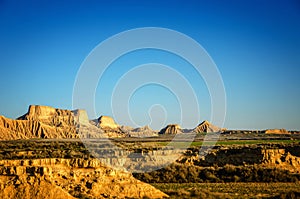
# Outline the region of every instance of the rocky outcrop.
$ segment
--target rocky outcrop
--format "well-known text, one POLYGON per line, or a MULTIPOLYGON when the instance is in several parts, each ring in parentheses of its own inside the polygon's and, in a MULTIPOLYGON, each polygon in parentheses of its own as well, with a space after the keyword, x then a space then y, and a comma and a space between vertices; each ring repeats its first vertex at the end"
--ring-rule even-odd
POLYGON ((27 113, 24 115, 18 118, 18 120, 23 120, 38 121, 44 124, 51 126, 57 126, 55 127, 64 126, 74 126, 74 117, 72 111, 68 110, 57 109, 52 107, 47 106, 35 105, 30 105, 27 113))
POLYGON ((97 121, 97 124, 96 124, 101 130, 106 133, 108 137, 127 137, 128 135, 129 134, 124 133, 118 124, 116 124, 113 118, 108 116, 100 116, 97 121))
POLYGON ((220 129, 222 128, 216 126, 205 120, 206 121, 204 121, 198 125, 194 130, 193 128, 193 132, 197 133, 206 132, 219 132, 224 131, 224 129, 220 129))
POLYGON ((160 130, 159 134, 175 134, 182 133, 181 127, 177 124, 170 124, 168 125, 164 128, 160 130))
POLYGON ((262 149, 263 158, 262 163, 266 165, 278 167, 282 169, 286 169, 292 172, 296 172, 300 173, 300 157, 295 156, 293 155, 289 152, 284 149, 264 149, 263 151, 262 149))
POLYGON ((72 112, 74 119, 74 120, 77 125, 85 125, 89 126, 91 124, 88 117, 87 112, 84 110, 76 109, 78 110, 73 110, 72 112))
POLYGON ((115 122, 113 118, 108 116, 100 116, 98 119, 98 124, 101 129, 108 130, 118 130, 119 128, 119 127, 115 122))
POLYGON ((198 150, 189 149, 186 151, 184 156, 177 160, 178 163, 190 164, 204 167, 208 167, 212 165, 216 165, 220 166, 231 165, 237 166, 262 165, 266 167, 274 167, 282 169, 288 170, 294 173, 300 173, 300 157, 293 154, 285 148, 273 148, 267 149, 259 147, 237 147, 234 146, 230 147, 224 147, 216 148, 211 150, 206 154, 201 155, 198 150))
POLYGON ((269 130, 265 130, 265 134, 292 134, 290 132, 285 129, 267 129, 269 130))
POLYGON ((31 160, 0 160, 0 198, 6 199, 7 198, 26 199, 37 198, 35 199, 46 198, 65 198, 69 199, 74 198, 142 198, 158 198, 167 197, 167 195, 151 186, 136 179, 129 173, 117 170, 114 170, 104 166, 97 159, 90 159, 86 160, 82 159, 35 159, 31 160))
POLYGON ((24 139, 37 138, 78 138, 78 134, 76 132, 76 127, 73 125, 65 125, 51 126, 43 123, 37 120, 14 120, 6 118, 2 116, 0 116, 0 139, 3 140, 24 139))

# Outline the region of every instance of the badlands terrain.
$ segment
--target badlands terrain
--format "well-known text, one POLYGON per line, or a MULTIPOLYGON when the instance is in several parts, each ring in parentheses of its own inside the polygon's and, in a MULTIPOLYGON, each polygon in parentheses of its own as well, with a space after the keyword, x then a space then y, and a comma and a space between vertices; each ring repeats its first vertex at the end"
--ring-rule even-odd
POLYGON ((139 198, 300 198, 300 133, 296 131, 288 131, 284 129, 266 129, 253 131, 222 129, 211 124, 207 121, 200 122, 194 129, 183 129, 177 124, 170 124, 159 131, 154 131, 147 126, 136 128, 118 125, 111 117, 103 116, 90 121, 84 110, 63 110, 45 106, 31 105, 27 113, 16 119, 10 119, 0 115, 0 198, 139 198))

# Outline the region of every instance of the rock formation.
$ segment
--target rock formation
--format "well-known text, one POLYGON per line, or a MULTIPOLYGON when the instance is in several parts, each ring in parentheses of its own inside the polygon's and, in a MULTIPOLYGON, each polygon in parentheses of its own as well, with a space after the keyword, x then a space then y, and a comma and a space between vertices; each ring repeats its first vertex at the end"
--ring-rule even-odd
POLYGON ((192 130, 196 133, 207 132, 220 132, 224 130, 218 127, 213 125, 207 121, 206 120, 201 123, 194 129, 192 130))
POLYGON ((119 126, 115 123, 114 119, 108 116, 100 116, 98 119, 98 124, 101 129, 106 130, 118 130, 119 128, 119 126))
POLYGON ((262 150, 263 158, 262 163, 265 165, 278 167, 279 168, 288 170, 292 172, 296 172, 300 173, 300 157, 299 157, 292 155, 291 154, 291 153, 284 149, 264 149, 266 150, 262 150))
POLYGON ((62 123, 61 123, 56 126, 51 126, 43 123, 37 120, 14 120, 6 118, 2 116, 0 116, 0 139, 3 140, 24 139, 37 138, 78 138, 78 134, 76 133, 76 129, 75 125, 62 125, 62 123))
POLYGON ((30 105, 27 113, 15 120, 0 116, 0 140, 26 139, 37 138, 57 138, 61 139, 70 138, 92 138, 115 137, 124 137, 128 135, 123 133, 113 119, 107 116, 102 116, 96 121, 98 122, 89 121, 87 114, 85 110, 74 110, 74 111, 58 109, 46 106, 30 105))
POLYGON ((140 127, 130 130, 132 131, 129 131, 129 136, 132 137, 153 137, 158 136, 157 132, 156 132, 153 130, 147 125, 148 126, 140 127))
POLYGON ((108 116, 100 116, 97 121, 96 124, 108 137, 126 137, 129 135, 125 133, 124 133, 118 124, 116 124, 113 118, 108 116))
POLYGON ((23 160, 0 160, 0 198, 6 199, 10 198, 19 199, 38 199, 45 198, 49 199, 98 198, 125 198, 129 197, 136 198, 160 198, 167 197, 167 195, 151 186, 136 179, 129 173, 112 169, 102 165, 97 159, 90 159, 86 160, 82 159, 25 159, 23 160))
POLYGON ((193 149, 189 149, 185 152, 186 156, 183 156, 176 161, 179 163, 181 163, 193 165, 197 165, 203 167, 208 167, 212 165, 217 165, 221 167, 227 165, 241 166, 250 165, 261 165, 267 167, 274 167, 282 169, 287 170, 294 173, 300 173, 300 157, 296 154, 291 154, 299 151, 299 147, 297 147, 293 150, 290 148, 286 148, 282 147, 278 148, 267 148, 260 146, 228 146, 220 146, 211 150, 204 156, 199 155, 199 151, 193 149))
POLYGON ((74 126, 74 119, 72 111, 53 108, 48 106, 32 105, 30 105, 27 113, 24 115, 18 118, 18 120, 23 120, 38 121, 44 124, 51 126, 59 127, 62 126, 74 126))
POLYGON ((269 129, 264 131, 266 132, 264 133, 269 134, 292 134, 290 132, 285 129, 269 129))
POLYGON ((159 134, 175 134, 182 133, 181 128, 178 124, 170 124, 168 125, 164 128, 160 130, 159 134))
POLYGON ((89 126, 91 124, 89 120, 88 116, 85 110, 81 110, 77 109, 77 110, 72 111, 74 118, 74 120, 76 124, 85 125, 89 126))

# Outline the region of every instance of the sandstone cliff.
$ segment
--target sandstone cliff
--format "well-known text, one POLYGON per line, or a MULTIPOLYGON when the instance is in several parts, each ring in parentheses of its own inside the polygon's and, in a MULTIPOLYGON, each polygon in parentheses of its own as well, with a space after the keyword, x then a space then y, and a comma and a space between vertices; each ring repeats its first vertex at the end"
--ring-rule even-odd
POLYGON ((112 118, 105 116, 101 116, 98 121, 100 121, 98 125, 89 120, 85 110, 74 110, 74 111, 58 109, 46 106, 30 105, 27 113, 15 120, 0 116, 0 140, 26 139, 37 138, 58 138, 62 139, 71 138, 92 138, 115 137, 124 137, 128 136, 122 132, 119 127, 112 118))
POLYGON ((104 166, 97 159, 90 159, 86 160, 82 159, 34 159, 30 160, 0 160, 0 198, 6 199, 10 198, 19 199, 46 198, 51 199, 64 198, 68 199, 75 198, 124 198, 128 197, 137 198, 141 198, 145 197, 150 198, 158 198, 167 197, 167 195, 151 186, 136 179, 130 174, 122 171, 114 170, 104 166))
POLYGON ((78 134, 76 132, 76 128, 72 111, 52 108, 53 107, 32 105, 29 108, 27 113, 16 120, 10 119, 0 116, 0 139, 3 140, 19 139, 40 138, 78 138, 78 134))
POLYGON ((6 118, 2 116, 0 116, 0 139, 3 140, 24 139, 35 138, 78 138, 78 134, 76 133, 76 129, 74 125, 68 126, 70 125, 65 125, 51 126, 43 123, 37 120, 14 120, 6 118))
POLYGON ((118 124, 116 124, 113 118, 108 116, 100 116, 97 121, 97 126, 102 130, 109 136, 107 137, 126 137, 129 135, 125 133, 124 133, 118 124))
POLYGON ((105 130, 118 130, 119 128, 119 126, 115 123, 114 119, 108 116, 100 116, 98 119, 98 123, 99 127, 105 130))
POLYGON ((30 105, 27 113, 24 115, 18 118, 18 120, 23 120, 38 121, 44 124, 51 126, 58 126, 56 127, 63 126, 73 126, 74 124, 74 119, 72 111, 68 110, 57 109, 52 107, 47 106, 35 105, 30 105))

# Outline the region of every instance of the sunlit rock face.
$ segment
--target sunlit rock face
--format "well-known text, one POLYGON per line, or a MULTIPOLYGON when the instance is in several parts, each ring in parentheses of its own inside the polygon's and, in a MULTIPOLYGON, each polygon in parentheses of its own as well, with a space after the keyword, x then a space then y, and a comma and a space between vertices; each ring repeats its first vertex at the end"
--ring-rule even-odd
POLYGON ((216 126, 205 120, 206 121, 204 121, 198 125, 194 130, 193 128, 193 132, 199 133, 204 132, 220 132, 224 130, 222 129, 221 128, 216 126))
POLYGON ((49 109, 47 111, 41 110, 43 111, 31 111, 34 110, 39 110, 30 108, 28 113, 16 120, 11 119, 0 116, 0 139, 3 140, 24 139, 37 138, 78 138, 78 134, 76 132, 76 128, 72 114, 70 111, 60 112, 53 111, 49 109), (54 116, 59 113, 59 116, 54 116))
POLYGON ((63 126, 70 125, 68 126, 74 125, 74 119, 72 111, 68 110, 57 109, 52 107, 47 106, 35 105, 30 105, 27 113, 24 115, 18 118, 18 120, 29 120, 38 121, 44 124, 52 126, 63 126))
POLYGON ((76 109, 78 110, 74 110, 72 111, 74 118, 74 119, 76 123, 76 124, 85 125, 90 125, 90 122, 86 111, 84 110, 76 109))
POLYGON ((265 130, 265 133, 268 134, 291 134, 291 132, 290 132, 285 129, 269 129, 265 130))
POLYGON ((60 139, 73 138, 92 138, 115 137, 126 137, 128 134, 123 133, 119 126, 114 122, 113 118, 106 116, 101 116, 98 120, 90 121, 85 110, 64 110, 46 106, 34 105, 30 105, 27 113, 15 120, 0 116, 0 140, 26 139, 37 138, 56 138, 60 139))
POLYGON ((101 129, 108 130, 117 130, 119 129, 119 125, 117 125, 112 117, 106 116, 100 116, 98 119, 98 124, 101 129))
POLYGON ((51 199, 62 199, 85 198, 97 199, 100 198, 160 198, 167 197, 167 195, 151 186, 136 179, 129 173, 119 170, 115 170, 105 166, 98 159, 54 159, 48 158, 44 159, 4 160, 0 160, 0 198, 29 199, 40 199, 44 198, 51 199))

